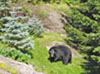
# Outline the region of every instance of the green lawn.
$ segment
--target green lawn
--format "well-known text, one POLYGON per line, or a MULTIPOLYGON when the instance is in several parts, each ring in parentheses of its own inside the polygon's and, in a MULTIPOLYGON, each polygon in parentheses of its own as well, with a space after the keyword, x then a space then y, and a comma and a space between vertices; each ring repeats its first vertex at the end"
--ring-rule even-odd
POLYGON ((36 46, 35 44, 36 49, 32 52, 34 52, 34 64, 37 68, 38 67, 37 71, 41 71, 46 73, 47 74, 80 74, 84 72, 84 70, 81 66, 83 63, 84 62, 86 61, 82 58, 77 57, 73 57, 72 62, 72 64, 64 65, 61 61, 53 63, 51 63, 48 59, 49 55, 47 50, 45 46, 41 46, 39 42, 36 42, 36 46))

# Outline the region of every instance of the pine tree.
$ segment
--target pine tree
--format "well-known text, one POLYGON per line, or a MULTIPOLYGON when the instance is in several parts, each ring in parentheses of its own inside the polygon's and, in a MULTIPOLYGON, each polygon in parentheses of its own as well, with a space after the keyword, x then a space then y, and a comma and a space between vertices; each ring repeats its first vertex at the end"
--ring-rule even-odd
POLYGON ((20 49, 22 51, 26 51, 30 49, 33 49, 34 47, 34 46, 33 42, 32 37, 28 37, 29 34, 28 29, 27 22, 25 25, 25 23, 20 21, 20 22, 17 20, 23 20, 29 18, 26 16, 17 16, 17 11, 20 11, 22 9, 19 7, 13 7, 13 10, 11 11, 9 11, 10 16, 6 16, 1 19, 6 20, 7 20, 7 22, 3 24, 4 29, 3 27, 1 30, 5 33, 3 34, 5 35, 1 36, 0 37, 2 40, 2 42, 6 43, 12 46, 13 47, 17 48, 15 49, 20 49))
POLYGON ((31 34, 35 34, 39 36, 43 33, 45 29, 43 25, 42 23, 41 25, 41 21, 39 19, 35 18, 32 18, 34 19, 30 19, 28 22, 29 32, 31 34))
POLYGON ((28 36, 31 34, 35 34, 40 36, 44 30, 43 24, 41 24, 40 20, 36 18, 32 19, 29 19, 29 17, 25 15, 23 16, 24 15, 19 15, 21 11, 22 13, 22 7, 12 7, 10 6, 11 2, 11 0, 1 0, 0 3, 0 11, 1 11, 3 12, 1 18, 0 16, 0 20, 2 23, 3 24, 1 29, 0 30, 3 34, 2 33, 2 37, 1 35, 0 38, 4 44, 5 43, 6 43, 13 47, 17 48, 15 49, 20 49, 22 51, 26 51, 30 49, 33 49, 34 47, 34 41, 31 39, 33 38, 28 36), (26 20, 28 21, 23 21, 26 20))
MULTIPOLYGON (((10 15, 8 13, 11 8, 10 3, 11 3, 11 0, 0 0, 0 18, 3 17, 10 15)), ((1 19, 0 20, 1 20, 1 19)))

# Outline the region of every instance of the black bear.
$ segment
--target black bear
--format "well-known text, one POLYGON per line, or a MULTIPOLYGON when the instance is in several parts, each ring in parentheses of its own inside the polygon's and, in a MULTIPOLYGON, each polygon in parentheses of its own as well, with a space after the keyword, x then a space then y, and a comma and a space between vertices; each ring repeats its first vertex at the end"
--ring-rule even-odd
POLYGON ((64 65, 65 64, 71 63, 72 57, 72 53, 70 49, 66 46, 62 45, 56 45, 58 46, 54 46, 49 49, 49 53, 50 55, 49 60, 52 62, 59 61, 57 60, 62 60, 64 65))

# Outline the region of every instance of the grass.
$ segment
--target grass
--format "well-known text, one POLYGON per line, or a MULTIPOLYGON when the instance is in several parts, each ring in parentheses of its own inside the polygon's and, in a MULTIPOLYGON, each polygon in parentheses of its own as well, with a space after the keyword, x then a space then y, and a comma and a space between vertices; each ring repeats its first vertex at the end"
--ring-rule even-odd
POLYGON ((55 10, 61 11, 67 13, 65 12, 70 13, 71 13, 71 11, 70 7, 66 4, 48 4, 49 7, 55 10))
POLYGON ((34 57, 33 62, 34 60, 34 64, 37 68, 37 71, 41 71, 46 73, 47 74, 80 74, 86 71, 82 68, 81 64, 82 66, 83 62, 85 62, 87 61, 82 58, 77 57, 73 57, 72 62, 72 64, 64 65, 61 61, 52 63, 48 60, 49 55, 48 52, 47 47, 46 49, 45 45, 40 45, 43 44, 50 43, 55 40, 58 41, 64 42, 63 38, 60 37, 62 36, 58 33, 45 33, 45 35, 41 38, 37 38, 35 42, 35 50, 33 51, 34 57))
MULTIPOLYGON (((0 63, 0 69, 2 69, 13 74, 19 74, 19 71, 17 69, 10 66, 5 63, 1 62, 0 63)), ((7 53, 5 55, 5 52, 9 51, 7 50, 11 48, 6 44, 2 44, 0 41, 0 52, 1 50, 0 54, 4 55, 5 57, 7 53), (7 51, 5 51, 5 50, 6 50, 7 51)))
POLYGON ((33 62, 34 60, 34 65, 37 66, 37 71, 41 71, 46 73, 47 74, 80 74, 84 72, 84 70, 81 66, 82 63, 86 61, 82 58, 77 57, 73 57, 72 62, 72 64, 64 65, 64 63, 63 65, 61 61, 53 63, 51 63, 48 59, 49 55, 47 50, 45 46, 42 46, 37 40, 35 45, 36 49, 32 52, 34 52, 34 57, 33 62))
MULTIPOLYGON (((36 38, 35 41, 35 49, 34 50, 30 50, 30 52, 29 52, 33 57, 33 58, 29 60, 32 61, 33 61, 34 66, 35 66, 37 71, 41 71, 47 74, 80 74, 85 72, 84 67, 83 69, 81 65, 85 65, 83 63, 87 61, 82 58, 77 57, 73 57, 72 62, 72 64, 64 65, 61 61, 52 63, 48 60, 49 56, 48 51, 45 45, 47 43, 51 43, 53 41, 59 41, 64 42, 64 40, 65 39, 61 38, 61 34, 59 33, 45 33, 43 37, 39 38, 36 38)), ((0 46, 3 46, 4 47, 4 44, 0 43, 0 46)), ((7 48, 7 44, 6 47, 5 48, 7 48)))
POLYGON ((64 39, 62 38, 60 33, 48 32, 50 33, 45 33, 43 37, 35 39, 38 40, 41 44, 45 44, 50 43, 54 41, 57 41, 64 42, 64 39))
POLYGON ((38 9, 38 12, 37 12, 39 16, 43 19, 46 19, 47 17, 48 11, 43 9, 38 9))

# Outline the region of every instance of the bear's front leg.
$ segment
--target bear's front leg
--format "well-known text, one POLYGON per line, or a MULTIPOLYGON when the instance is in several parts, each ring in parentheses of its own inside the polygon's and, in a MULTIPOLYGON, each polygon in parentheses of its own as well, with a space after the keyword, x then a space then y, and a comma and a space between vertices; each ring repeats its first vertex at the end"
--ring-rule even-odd
POLYGON ((56 54, 54 60, 55 61, 59 60, 60 59, 60 55, 58 54, 56 54))

